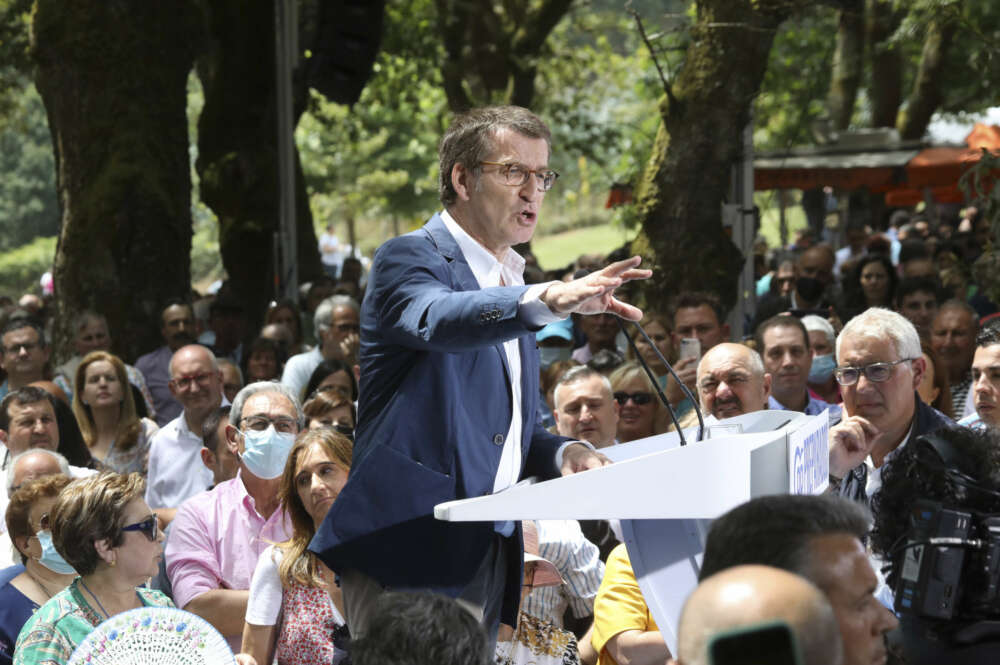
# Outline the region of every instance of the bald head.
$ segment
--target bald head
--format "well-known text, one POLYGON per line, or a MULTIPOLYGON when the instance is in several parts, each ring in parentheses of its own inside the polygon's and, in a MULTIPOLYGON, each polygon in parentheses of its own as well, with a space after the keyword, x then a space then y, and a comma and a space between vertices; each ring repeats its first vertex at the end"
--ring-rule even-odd
POLYGON ((15 456, 8 471, 7 489, 20 486, 27 482, 47 475, 62 474, 69 475, 69 468, 68 463, 64 457, 56 452, 43 449, 33 449, 15 456))
POLYGON ((765 372, 763 361, 757 352, 741 344, 721 343, 711 348, 702 358, 697 368, 697 388, 702 409, 720 419, 766 409, 772 377, 765 372))
POLYGON ((768 622, 783 621, 790 627, 801 652, 802 662, 812 665, 839 665, 842 661, 842 643, 836 618, 825 594, 804 578, 782 570, 765 566, 749 565, 730 568, 704 580, 686 601, 680 620, 677 661, 682 665, 705 665, 709 663, 708 646, 712 637, 721 632, 768 622))

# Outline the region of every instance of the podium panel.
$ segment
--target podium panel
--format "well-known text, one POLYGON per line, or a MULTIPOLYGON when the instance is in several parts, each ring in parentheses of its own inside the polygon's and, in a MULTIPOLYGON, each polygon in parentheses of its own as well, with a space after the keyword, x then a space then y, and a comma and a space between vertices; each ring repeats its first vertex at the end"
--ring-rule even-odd
POLYGON ((573 475, 538 483, 526 481, 497 494, 438 504, 435 508, 436 519, 455 521, 481 521, 559 519, 592 519, 621 520, 622 532, 635 574, 648 606, 673 654, 677 649, 677 626, 684 601, 697 584, 706 535, 712 519, 756 496, 790 493, 819 493, 826 487, 828 463, 826 451, 829 422, 827 413, 809 417, 797 412, 761 411, 707 424, 706 440, 694 442, 696 429, 684 432, 689 445, 680 447, 677 432, 601 449, 615 464, 573 475))

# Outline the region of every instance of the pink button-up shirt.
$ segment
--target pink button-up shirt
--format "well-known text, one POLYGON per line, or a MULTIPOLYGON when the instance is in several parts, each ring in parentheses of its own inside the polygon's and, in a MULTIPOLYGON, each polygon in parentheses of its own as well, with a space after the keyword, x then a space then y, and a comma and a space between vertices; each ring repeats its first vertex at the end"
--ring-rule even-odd
POLYGON ((222 483, 211 490, 195 495, 181 505, 169 529, 165 551, 167 573, 171 582, 174 601, 178 608, 183 608, 198 595, 218 588, 248 590, 259 555, 270 545, 289 539, 292 533, 291 524, 283 508, 279 508, 266 520, 259 514, 238 473, 234 479, 222 483))

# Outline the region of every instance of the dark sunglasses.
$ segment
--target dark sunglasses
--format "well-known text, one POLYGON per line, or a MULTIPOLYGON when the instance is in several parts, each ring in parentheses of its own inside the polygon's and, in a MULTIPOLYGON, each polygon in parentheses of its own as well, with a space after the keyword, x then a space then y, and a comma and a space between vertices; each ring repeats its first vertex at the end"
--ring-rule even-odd
POLYGON ((615 392, 613 395, 615 400, 621 405, 624 406, 628 401, 630 399, 638 406, 646 405, 652 401, 653 397, 652 393, 648 392, 637 392, 632 394, 624 392, 615 392))
POLYGON ((155 513, 143 521, 122 527, 121 532, 136 531, 142 532, 150 541, 155 541, 159 533, 158 520, 155 513))

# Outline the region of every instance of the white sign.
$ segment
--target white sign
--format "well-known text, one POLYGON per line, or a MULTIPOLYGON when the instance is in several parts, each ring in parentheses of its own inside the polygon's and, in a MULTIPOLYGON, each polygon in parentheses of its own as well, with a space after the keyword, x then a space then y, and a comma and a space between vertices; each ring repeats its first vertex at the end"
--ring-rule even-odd
POLYGON ((828 448, 829 414, 828 409, 810 418, 808 423, 788 434, 789 494, 819 494, 827 488, 829 480, 829 455, 828 448))

